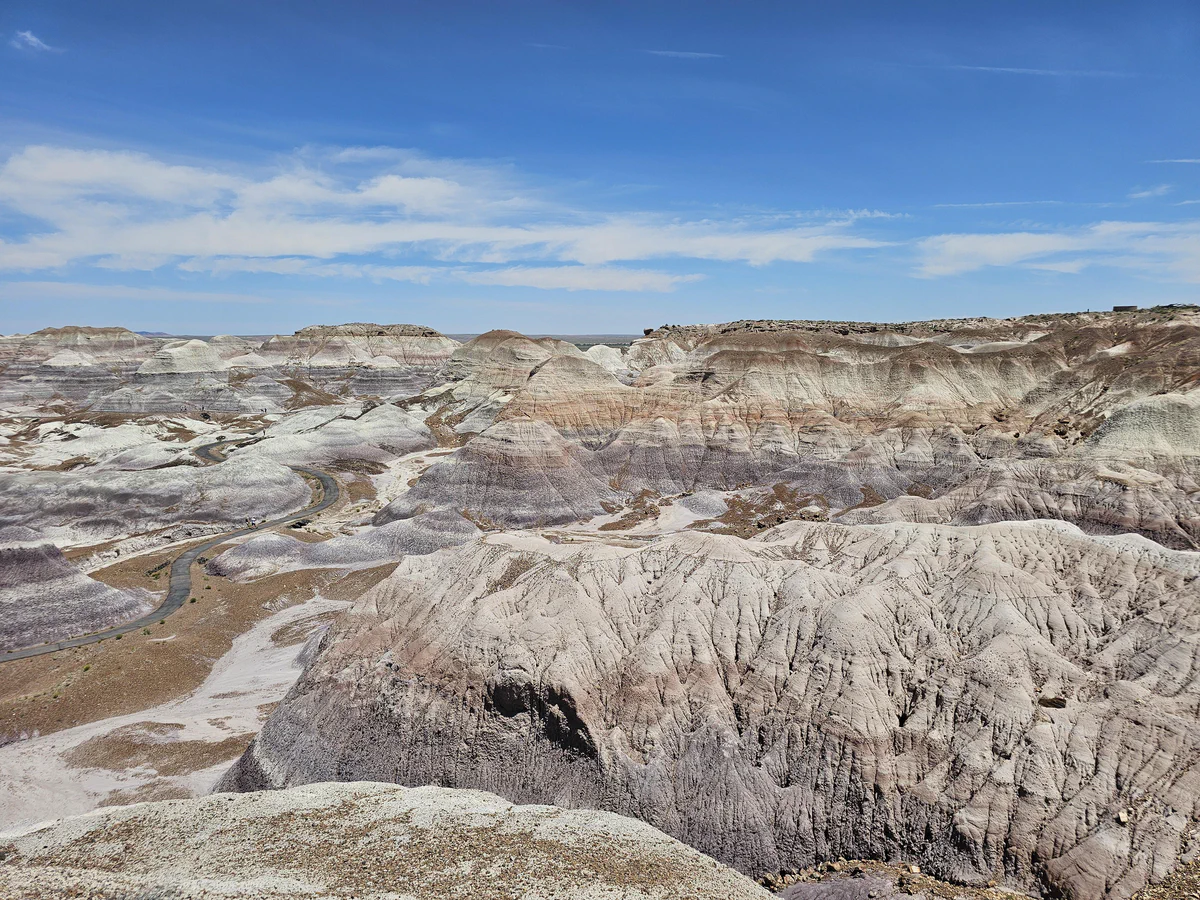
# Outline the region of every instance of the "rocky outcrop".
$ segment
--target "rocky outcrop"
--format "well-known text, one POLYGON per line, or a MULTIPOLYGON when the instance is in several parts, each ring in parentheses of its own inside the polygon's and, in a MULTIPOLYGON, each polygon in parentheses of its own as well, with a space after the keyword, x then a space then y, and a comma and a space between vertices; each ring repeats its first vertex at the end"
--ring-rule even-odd
POLYGON ((357 323, 337 326, 309 326, 289 336, 274 336, 262 344, 256 355, 326 390, 335 382, 343 383, 352 395, 406 396, 420 392, 438 381, 440 371, 458 346, 457 342, 430 328, 412 325, 380 325, 357 323))
POLYGON ((203 467, 179 466, 148 471, 99 470, 91 468, 67 472, 0 472, 0 491, 5 501, 0 507, 0 528, 16 524, 40 532, 60 545, 93 544, 133 534, 143 534, 189 522, 214 532, 243 525, 248 518, 267 519, 297 510, 310 502, 311 492, 303 478, 284 466, 267 460, 234 458, 220 465, 203 467))
POLYGON ((47 328, 31 334, 0 337, 0 403, 36 403, 58 398, 81 403, 112 389, 131 376, 138 366, 162 344, 160 340, 144 337, 122 328, 96 328, 72 326, 61 328, 47 328))
POLYGON ((86 576, 69 563, 56 546, 28 529, 10 526, 0 529, 0 660, 4 651, 93 632, 134 619, 154 608, 154 599, 143 592, 121 591, 86 576))
POLYGON ((640 822, 603 812, 568 811, 546 806, 515 806, 487 793, 427 787, 408 791, 391 785, 360 783, 351 785, 324 784, 283 792, 245 796, 217 795, 195 800, 159 802, 104 810, 0 838, 4 845, 0 892, 14 900, 54 900, 66 896, 179 898, 203 895, 235 898, 405 897, 409 900, 463 900, 482 897, 525 897, 543 900, 765 900, 771 895, 751 881, 640 822))
POLYGON ((339 621, 312 665, 223 784, 245 789, 357 778, 483 788, 520 801, 601 808, 638 817, 752 875, 838 858, 912 859, 936 876, 1088 899, 1124 897, 1169 870, 1200 817, 1200 642, 1200 557, 1134 537, 1094 538, 1060 522, 1007 523, 972 528, 922 525, 854 526, 791 522, 754 539, 694 534, 662 537, 640 550, 601 544, 554 544, 526 535, 490 536, 457 549, 407 559, 339 621))
POLYGON ((605 483, 603 473, 590 451, 566 440, 546 423, 527 419, 509 419, 488 429, 447 461, 437 463, 405 495, 380 511, 373 520, 376 525, 407 519, 433 509, 445 509, 449 498, 455 498, 451 510, 480 523, 502 522, 524 526, 556 524, 589 518, 603 512, 602 500, 618 494, 605 483))
POLYGON ((63 351, 74 351, 87 358, 108 363, 125 363, 138 358, 145 358, 164 342, 160 339, 146 337, 120 327, 107 327, 68 326, 59 328, 48 328, 26 335, 0 336, 0 362, 18 361, 23 363, 44 361, 63 351))
POLYGON ((157 375, 175 375, 218 372, 225 368, 225 363, 215 349, 199 339, 166 343, 139 367, 137 374, 142 376, 157 375))

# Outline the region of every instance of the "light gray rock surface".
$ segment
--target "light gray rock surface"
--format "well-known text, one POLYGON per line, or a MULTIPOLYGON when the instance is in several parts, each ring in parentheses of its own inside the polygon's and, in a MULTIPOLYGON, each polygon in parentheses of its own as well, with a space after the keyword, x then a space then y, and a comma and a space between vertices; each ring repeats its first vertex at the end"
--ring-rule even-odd
POLYGON ((993 877, 1018 890, 1066 893, 1077 900, 1123 897, 1169 869, 1200 816, 1200 554, 1168 550, 1141 537, 1095 538, 1059 522, 1006 523, 977 527, 916 525, 854 526, 790 522, 754 540, 691 533, 660 538, 644 548, 550 543, 526 534, 488 536, 458 549, 406 559, 334 626, 316 659, 223 784, 246 789, 356 778, 483 788, 517 801, 604 808, 640 818, 752 875, 838 858, 914 859, 938 877, 984 883, 993 877))

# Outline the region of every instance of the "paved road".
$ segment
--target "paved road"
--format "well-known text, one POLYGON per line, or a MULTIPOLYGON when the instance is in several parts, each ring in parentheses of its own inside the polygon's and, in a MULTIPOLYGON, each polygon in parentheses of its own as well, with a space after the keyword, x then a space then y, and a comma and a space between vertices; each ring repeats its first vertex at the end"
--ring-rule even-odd
MULTIPOLYGON (((316 515, 337 501, 340 491, 337 482, 325 472, 300 466, 291 466, 292 471, 309 476, 319 482, 321 490, 319 496, 314 492, 313 502, 301 511, 254 526, 219 535, 187 550, 174 560, 171 566, 168 592, 162 604, 152 612, 136 620, 102 631, 56 642, 28 647, 8 652, 0 652, 0 662, 26 658, 84 645, 138 630, 157 623, 179 609, 191 595, 191 567, 197 558, 213 548, 231 539, 287 524, 316 515)), ((239 440, 220 441, 202 445, 194 450, 195 456, 212 465, 221 462, 225 458, 218 452, 224 445, 243 442, 239 440)))

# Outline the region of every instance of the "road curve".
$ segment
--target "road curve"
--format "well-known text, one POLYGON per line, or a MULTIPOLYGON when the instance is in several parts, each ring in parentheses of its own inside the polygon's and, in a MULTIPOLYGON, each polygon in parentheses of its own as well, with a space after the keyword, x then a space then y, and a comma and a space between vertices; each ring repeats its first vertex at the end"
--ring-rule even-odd
MULTIPOLYGON (((298 512, 251 527, 221 534, 186 550, 171 563, 169 586, 164 602, 153 611, 137 619, 109 629, 56 642, 0 653, 0 663, 82 646, 127 633, 155 624, 179 609, 191 595, 191 566, 199 556, 228 540, 287 524, 315 515, 335 503, 340 495, 340 489, 335 479, 323 471, 300 466, 289 466, 294 472, 314 478, 321 486, 320 497, 315 495, 312 503, 298 512)), ((194 448, 194 454, 206 464, 220 463, 224 458, 215 451, 239 440, 214 442, 194 448)))

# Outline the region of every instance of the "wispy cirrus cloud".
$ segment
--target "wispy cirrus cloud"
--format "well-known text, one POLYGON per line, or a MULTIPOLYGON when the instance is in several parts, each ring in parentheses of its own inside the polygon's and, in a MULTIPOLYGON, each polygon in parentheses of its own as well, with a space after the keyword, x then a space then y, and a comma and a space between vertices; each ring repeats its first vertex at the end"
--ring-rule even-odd
POLYGON ((43 41, 35 35, 29 29, 16 32, 9 42, 9 45, 20 50, 25 50, 49 52, 61 52, 60 48, 53 47, 43 41))
POLYGON ((1169 184, 1161 184, 1152 187, 1131 192, 1127 195, 1129 199, 1147 199, 1164 196, 1172 191, 1173 186, 1169 184))
POLYGON ((996 201, 976 202, 946 203, 934 204, 932 208, 979 208, 1012 207, 1039 205, 1062 205, 1065 201, 1057 200, 1026 200, 1022 201, 996 201))
POLYGON ((674 275, 659 271, 602 266, 574 266, 514 267, 495 270, 465 273, 461 275, 462 280, 472 284, 485 285, 531 287, 546 289, 630 291, 669 292, 680 284, 701 280, 701 275, 674 275))
POLYGON ((657 56, 684 59, 709 59, 726 58, 724 54, 707 52, 647 49, 642 52, 657 56))
POLYGON ((1200 220, 1181 222, 1135 222, 1107 221, 1071 229, 990 233, 964 233, 936 235, 918 241, 918 274, 925 277, 959 275, 991 267, 1015 267, 1075 274, 1089 268, 1100 266, 1123 269, 1153 278, 1200 284, 1200 220))
POLYGON ((0 284, 0 300, 15 302, 33 302, 47 300, 89 301, 94 300, 133 300, 145 302, 260 304, 269 302, 259 295, 233 292, 182 290, 167 288, 150 288, 138 286, 49 281, 14 281, 0 284))
POLYGON ((1200 158, 1173 158, 1171 159, 1161 159, 1149 160, 1148 162, 1156 164, 1200 164, 1200 158))
POLYGON ((685 219, 653 212, 601 213, 555 201, 505 168, 429 158, 388 148, 344 149, 312 159, 300 154, 271 171, 247 171, 229 166, 180 165, 137 153, 33 146, 11 156, 0 167, 0 204, 38 223, 13 233, 0 233, 0 269, 32 271, 83 265, 106 269, 153 270, 168 268, 219 275, 246 273, 416 281, 450 279, 472 283, 580 290, 668 291, 699 277, 694 273, 670 273, 626 264, 669 259, 764 265, 776 262, 809 262, 827 253, 875 248, 886 243, 856 230, 860 214, 796 219, 763 218, 685 219))
POLYGON ((1049 77, 1119 78, 1125 78, 1136 77, 1136 73, 1105 70, 1087 70, 1034 68, 1003 66, 990 66, 955 64, 945 64, 927 67, 961 71, 972 71, 988 73, 1049 77))

